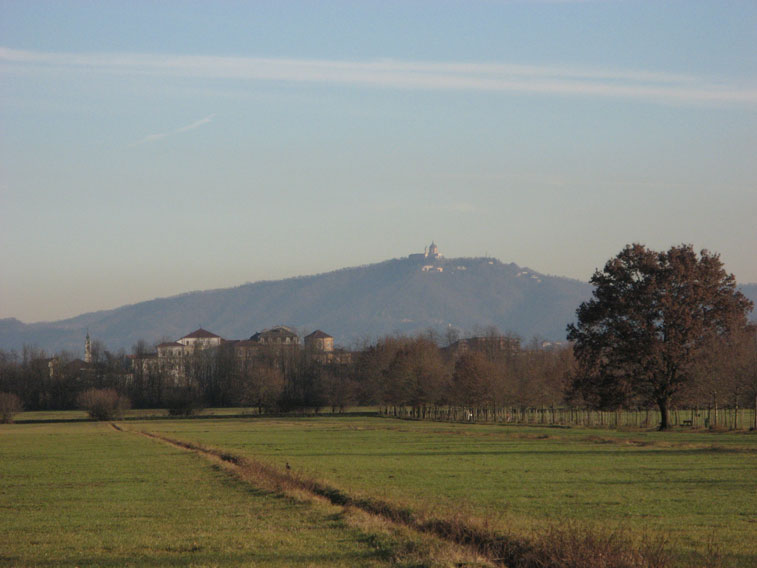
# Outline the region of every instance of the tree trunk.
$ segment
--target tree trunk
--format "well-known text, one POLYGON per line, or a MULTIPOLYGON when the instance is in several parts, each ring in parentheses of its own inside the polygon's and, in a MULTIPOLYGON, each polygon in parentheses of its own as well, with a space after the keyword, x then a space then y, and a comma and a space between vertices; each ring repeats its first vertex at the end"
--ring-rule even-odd
POLYGON ((668 403, 668 399, 664 398, 661 398, 657 400, 660 413, 660 424, 658 429, 661 431, 669 429, 668 403))
POLYGON ((739 414, 738 395, 735 396, 734 407, 734 420, 733 424, 734 424, 733 428, 734 430, 738 430, 739 423, 738 416, 739 414))

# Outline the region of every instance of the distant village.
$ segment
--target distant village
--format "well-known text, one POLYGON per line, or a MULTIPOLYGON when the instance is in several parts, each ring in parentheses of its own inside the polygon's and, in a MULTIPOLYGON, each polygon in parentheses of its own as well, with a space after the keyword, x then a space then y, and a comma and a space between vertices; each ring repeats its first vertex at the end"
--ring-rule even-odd
MULTIPOLYGON (((255 333, 247 340, 229 340, 202 328, 196 330, 172 342, 164 342, 157 345, 155 353, 135 355, 130 356, 133 368, 144 372, 152 372, 160 370, 179 380, 187 358, 201 351, 215 349, 225 346, 233 351, 235 360, 241 362, 250 361, 263 354, 271 354, 279 356, 296 353, 304 349, 311 359, 323 364, 347 365, 353 362, 353 352, 334 347, 334 337, 321 330, 317 330, 305 336, 302 344, 296 330, 288 326, 280 325, 255 333)), ((457 354, 472 351, 484 352, 489 351, 517 351, 520 347, 520 341, 516 338, 497 335, 484 336, 460 339, 443 349, 447 352, 457 354)), ((84 362, 91 362, 90 343, 87 337, 87 352, 84 362)))
POLYGON ((201 327, 172 341, 163 341, 153 347, 139 341, 132 354, 110 352, 87 332, 84 359, 70 359, 65 352, 50 359, 30 353, 9 366, 0 386, 16 394, 28 409, 72 409, 84 404, 78 399, 93 389, 108 390, 136 408, 167 408, 171 412, 185 413, 201 407, 250 406, 262 412, 272 410, 316 409, 328 406, 335 410, 350 405, 433 405, 442 400, 456 400, 471 407, 506 393, 515 400, 555 404, 562 395, 558 388, 570 358, 568 350, 521 347, 519 338, 499 334, 493 328, 471 338, 446 337, 444 347, 434 335, 387 335, 350 350, 340 349, 331 335, 320 329, 302 336, 292 327, 280 325, 256 332, 245 339, 228 339, 201 327), (545 381, 552 386, 541 388, 545 381))
MULTIPOLYGON (((298 333, 290 326, 280 325, 254 333, 247 339, 237 340, 224 338, 203 328, 199 328, 176 340, 157 344, 154 352, 135 353, 127 356, 131 364, 131 372, 122 377, 129 383, 134 372, 142 374, 159 373, 173 379, 174 385, 180 385, 183 381, 187 365, 192 356, 224 348, 233 354, 234 360, 239 363, 251 362, 261 356, 269 355, 278 358, 304 353, 312 360, 322 364, 344 366, 353 363, 353 352, 335 347, 334 337, 321 330, 312 331, 301 340, 298 333)), ((501 335, 491 334, 457 340, 441 350, 454 357, 470 351, 485 353, 517 352, 520 348, 520 339, 501 335)), ((87 332, 84 359, 75 359, 64 364, 56 357, 47 359, 50 377, 54 378, 62 374, 86 374, 94 369, 95 359, 91 338, 87 332)))

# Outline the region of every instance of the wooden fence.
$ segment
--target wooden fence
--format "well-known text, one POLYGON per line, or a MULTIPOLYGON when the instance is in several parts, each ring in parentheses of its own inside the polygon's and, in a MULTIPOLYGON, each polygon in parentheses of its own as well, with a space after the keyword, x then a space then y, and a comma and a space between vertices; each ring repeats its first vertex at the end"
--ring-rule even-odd
MULTIPOLYGON (((482 408, 468 407, 381 407, 382 414, 399 418, 455 422, 518 424, 523 425, 556 425, 619 428, 656 428, 660 422, 660 411, 655 409, 603 411, 573 408, 564 408, 542 407, 532 408, 486 407, 482 408)), ((671 409, 668 414, 671 427, 694 429, 746 430, 755 428, 755 409, 731 408, 708 408, 706 409, 671 409)))

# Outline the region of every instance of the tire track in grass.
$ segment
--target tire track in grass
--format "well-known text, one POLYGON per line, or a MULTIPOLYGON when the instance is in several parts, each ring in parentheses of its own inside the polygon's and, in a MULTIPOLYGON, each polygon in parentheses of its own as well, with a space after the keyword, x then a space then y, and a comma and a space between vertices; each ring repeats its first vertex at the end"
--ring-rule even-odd
POLYGON ((265 489, 296 498, 302 496, 312 499, 322 499, 334 505, 343 507, 345 513, 355 509, 384 523, 424 533, 440 539, 448 546, 459 547, 452 555, 461 561, 454 562, 454 566, 514 566, 512 553, 506 558, 500 557, 501 551, 493 547, 494 538, 470 527, 465 529, 461 523, 436 519, 426 519, 410 510, 384 501, 353 497, 338 489, 288 470, 284 471, 270 465, 222 450, 149 432, 126 429, 115 423, 111 423, 112 429, 124 433, 134 433, 199 455, 224 465, 232 474, 246 482, 260 484, 265 489))

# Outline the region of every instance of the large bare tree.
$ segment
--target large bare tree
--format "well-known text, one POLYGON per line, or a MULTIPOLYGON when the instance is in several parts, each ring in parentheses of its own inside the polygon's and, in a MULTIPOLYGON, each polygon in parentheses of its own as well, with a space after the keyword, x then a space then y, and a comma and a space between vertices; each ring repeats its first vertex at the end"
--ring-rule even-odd
POLYGON ((592 298, 577 309, 577 323, 568 326, 568 339, 575 342, 574 351, 580 367, 573 386, 588 401, 598 407, 617 407, 635 400, 659 406, 661 414, 660 430, 669 427, 668 411, 672 397, 690 380, 695 353, 714 338, 745 328, 752 303, 737 290, 733 275, 726 273, 718 255, 704 250, 697 254, 691 245, 675 246, 665 252, 657 252, 637 243, 627 246, 600 271, 596 271, 590 282, 595 286, 592 298))

